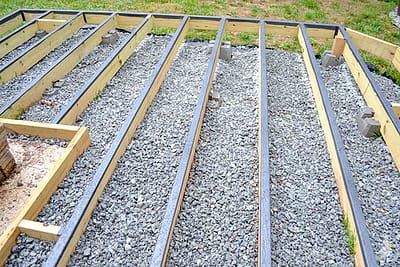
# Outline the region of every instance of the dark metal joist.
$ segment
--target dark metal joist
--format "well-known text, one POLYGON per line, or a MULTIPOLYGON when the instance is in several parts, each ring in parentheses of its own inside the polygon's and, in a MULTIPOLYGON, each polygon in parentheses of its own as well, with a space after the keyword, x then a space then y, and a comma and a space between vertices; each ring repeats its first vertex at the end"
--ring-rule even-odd
POLYGON ((299 41, 304 50, 303 53, 311 84, 313 89, 315 101, 319 114, 322 127, 324 131, 328 149, 331 159, 332 167, 335 174, 342 206, 343 212, 349 220, 350 224, 354 224, 356 239, 356 251, 355 260, 357 266, 377 266, 376 259, 371 243, 368 232, 364 215, 362 211, 360 202, 351 172, 350 166, 339 130, 337 125, 334 111, 329 100, 328 92, 326 88, 321 74, 319 65, 316 60, 310 41, 307 34, 306 26, 301 22, 299 32, 299 41))
POLYGON ((55 29, 39 41, 28 48, 22 53, 14 58, 9 62, 0 68, 0 85, 1 85, 23 73, 35 64, 44 57, 52 50, 64 41, 67 37, 71 35, 81 27, 84 26, 83 13, 77 11, 75 15, 60 26, 55 29))
POLYGON ((38 19, 44 18, 52 12, 53 11, 49 10, 36 18, 30 21, 24 25, 11 32, 5 36, 0 39, 0 57, 2 57, 7 54, 14 49, 28 40, 34 36, 36 31, 39 30, 38 24, 37 23, 38 19))
POLYGON ((66 265, 70 256, 78 242, 81 235, 84 231, 92 213, 96 206, 97 201, 117 165, 119 159, 123 154, 127 146, 130 142, 136 130, 146 113, 158 91, 173 60, 189 28, 189 16, 184 16, 180 25, 169 43, 155 69, 135 102, 131 108, 127 118, 122 125, 95 174, 85 191, 84 195, 78 205, 76 206, 73 214, 65 226, 61 230, 59 239, 53 248, 44 266, 48 266, 66 265))
POLYGON ((58 80, 65 76, 69 72, 101 41, 101 37, 116 26, 116 19, 115 14, 111 14, 107 19, 97 26, 86 36, 47 69, 44 73, 40 75, 27 86, 18 92, 13 98, 0 108, 0 115, 6 118, 12 118, 19 114, 41 99, 42 95, 46 88, 51 87, 53 82, 58 80))
POLYGON ((269 130, 268 121, 268 103, 267 80, 267 69, 266 46, 266 39, 265 22, 260 22, 259 41, 259 93, 258 122, 258 153, 259 179, 258 183, 259 191, 259 212, 258 216, 259 221, 258 230, 258 267, 266 267, 271 266, 271 229, 270 206, 270 185, 269 162, 269 138, 268 134, 269 130))
POLYGON ((223 35, 226 23, 226 19, 221 19, 218 31, 208 67, 207 71, 203 80, 203 84, 200 91, 199 97, 186 141, 180 161, 175 179, 169 197, 168 203, 159 233, 157 242, 154 249, 151 265, 152 267, 165 266, 168 255, 169 247, 173 234, 174 229, 179 213, 185 192, 186 185, 188 181, 191 168, 199 138, 207 104, 209 94, 214 78, 216 66, 219 58, 221 44, 223 39, 223 35))
POLYGON ((106 85, 118 71, 128 59, 142 40, 143 40, 147 33, 151 31, 152 27, 152 19, 151 15, 147 15, 144 19, 130 34, 128 38, 123 42, 119 46, 106 60, 96 72, 75 95, 63 108, 56 116, 52 122, 52 123, 73 124, 78 116, 83 112, 92 100, 106 85))

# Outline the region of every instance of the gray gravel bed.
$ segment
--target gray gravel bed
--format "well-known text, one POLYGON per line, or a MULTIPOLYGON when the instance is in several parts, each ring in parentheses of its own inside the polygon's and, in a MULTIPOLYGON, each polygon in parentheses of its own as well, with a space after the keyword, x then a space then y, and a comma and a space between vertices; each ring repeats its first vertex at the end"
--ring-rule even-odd
POLYGON ((257 192, 258 167, 257 156, 257 49, 250 49, 236 46, 233 50, 233 59, 229 64, 220 59, 212 91, 219 92, 222 100, 220 108, 211 101, 207 109, 199 143, 196 153, 184 199, 175 230, 169 254, 167 266, 256 266, 257 250, 257 211, 258 207, 257 192))
POLYGON ((34 36, 19 46, 14 49, 4 56, 0 58, 0 68, 2 67, 12 59, 18 56, 26 49, 41 39, 42 38, 36 37, 34 36))
MULTIPOLYGON (((354 117, 366 104, 346 64, 338 67, 332 68, 322 72, 336 116, 337 121, 344 143, 346 153, 350 162, 352 172, 359 195, 363 211, 366 218, 367 226, 380 266, 400 266, 400 175, 385 143, 380 139, 368 139, 360 134, 354 117)), ((387 79, 382 77, 377 80, 390 100, 395 96, 389 93, 400 90, 399 86, 394 85, 387 79)))
MULTIPOLYGON (((127 115, 129 111, 127 108, 134 102, 161 56, 163 50, 168 43, 169 37, 147 37, 100 94, 98 98, 79 116, 77 125, 81 126, 85 126, 90 129, 91 145, 75 163, 69 173, 50 200, 49 204, 44 207, 37 220, 56 225, 62 225, 66 223, 84 192, 87 185, 95 172, 112 141, 127 115)), ((53 243, 37 240, 31 241, 27 240, 25 236, 20 235, 18 239, 16 251, 8 258, 7 266, 24 266, 26 262, 30 262, 36 260, 36 264, 40 264, 46 259, 53 243)))
POLYGON ((60 86, 49 88, 44 92, 43 99, 54 103, 55 106, 45 105, 38 102, 23 113, 22 119, 34 121, 43 121, 50 122, 72 98, 75 94, 98 69, 112 52, 118 47, 120 43, 130 35, 126 32, 118 32, 119 40, 114 44, 100 44, 94 49, 70 72, 59 82, 60 86))
POLYGON ((43 73, 55 62, 65 53, 77 43, 85 36, 90 33, 90 30, 80 29, 67 39, 61 44, 35 65, 21 75, 9 81, 5 84, 0 87, 0 107, 4 104, 11 99, 21 90, 25 87, 36 78, 43 73))
POLYGON ((395 83, 390 79, 389 78, 372 73, 377 83, 378 84, 385 95, 388 101, 391 102, 400 103, 400 85, 399 85, 395 83))
POLYGON ((208 61, 207 45, 196 43, 187 43, 182 46, 176 59, 173 63, 167 77, 140 127, 138 129, 124 156, 120 160, 119 165, 103 194, 77 249, 71 259, 70 266, 108 266, 112 265, 129 266, 149 266, 155 244, 157 240, 160 224, 163 218, 169 195, 177 170, 189 128, 208 61))
POLYGON ((344 227, 341 221, 342 213, 338 196, 338 192, 317 110, 304 62, 300 54, 277 50, 267 50, 267 75, 269 111, 270 149, 271 201, 272 245, 272 261, 274 266, 286 265, 291 266, 352 266, 353 258, 350 254, 346 241, 344 227))

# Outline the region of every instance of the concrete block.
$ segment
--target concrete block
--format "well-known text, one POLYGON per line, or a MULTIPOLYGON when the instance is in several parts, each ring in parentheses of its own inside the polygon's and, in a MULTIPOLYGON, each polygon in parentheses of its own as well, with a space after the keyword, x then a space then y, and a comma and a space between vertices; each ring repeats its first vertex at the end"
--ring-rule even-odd
POLYGON ((358 123, 358 121, 366 118, 372 118, 374 115, 374 110, 371 108, 367 106, 366 106, 364 107, 363 107, 355 117, 358 123))
POLYGON ((42 38, 47 35, 47 32, 43 30, 38 30, 37 32, 36 30, 35 37, 42 38))
POLYGON ((119 37, 118 34, 116 30, 113 30, 109 31, 109 33, 103 36, 102 35, 102 40, 101 44, 114 44, 118 41, 119 37))
POLYGON ((211 91, 209 96, 209 100, 211 100, 220 101, 221 97, 219 92, 215 91, 211 91))
POLYGON ((358 128, 363 136, 370 138, 371 137, 378 132, 380 132, 380 122, 372 118, 366 118, 358 121, 357 122, 358 128))
MULTIPOLYGON (((222 42, 220 50, 220 53, 219 58, 229 62, 232 60, 232 47, 230 42, 228 41, 226 42, 222 42)), ((215 41, 211 40, 209 43, 208 50, 208 54, 211 54, 215 43, 215 41)))
POLYGON ((342 56, 338 58, 334 55, 332 55, 330 51, 325 51, 322 56, 321 59, 321 63, 323 68, 325 68, 329 66, 338 66, 344 63, 344 59, 342 56))

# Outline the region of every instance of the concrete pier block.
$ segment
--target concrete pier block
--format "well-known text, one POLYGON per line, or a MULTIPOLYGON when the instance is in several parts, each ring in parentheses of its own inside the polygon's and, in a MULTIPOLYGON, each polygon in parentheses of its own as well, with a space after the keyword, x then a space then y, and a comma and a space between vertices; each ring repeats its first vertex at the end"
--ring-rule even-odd
POLYGON ((355 117, 358 121, 359 119, 372 118, 374 115, 374 110, 371 108, 367 106, 365 107, 363 107, 360 111, 355 117))
POLYGON ((47 32, 43 30, 39 30, 35 32, 35 37, 42 38, 47 35, 47 32))
POLYGON ((334 55, 332 55, 330 51, 325 51, 322 56, 321 59, 321 64, 323 68, 326 68, 330 66, 338 66, 344 63, 344 59, 342 56, 338 58, 334 55))
POLYGON ((375 134, 379 132, 380 132, 380 122, 372 118, 366 118, 358 121, 358 128, 363 136, 370 138, 375 134))
MULTIPOLYGON (((226 42, 222 42, 220 50, 220 53, 219 58, 229 62, 232 60, 232 47, 230 42, 228 41, 226 42)), ((213 40, 209 42, 208 50, 208 54, 211 54, 213 47, 214 47, 215 41, 213 41, 213 40)))
POLYGON ((117 31, 115 30, 110 30, 109 33, 103 36, 102 35, 102 40, 101 44, 114 44, 118 41, 119 37, 117 31))

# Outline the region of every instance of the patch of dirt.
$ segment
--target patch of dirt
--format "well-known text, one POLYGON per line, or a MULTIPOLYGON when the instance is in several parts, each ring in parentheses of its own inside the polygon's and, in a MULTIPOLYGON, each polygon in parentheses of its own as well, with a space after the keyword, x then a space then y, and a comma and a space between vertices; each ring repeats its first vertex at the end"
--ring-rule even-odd
POLYGON ((40 183, 43 177, 49 172, 63 150, 62 146, 52 145, 36 141, 28 141, 12 140, 8 139, 10 150, 14 157, 16 162, 16 167, 12 175, 0 185, 0 236, 6 228, 9 222, 13 219, 25 202, 40 183))

